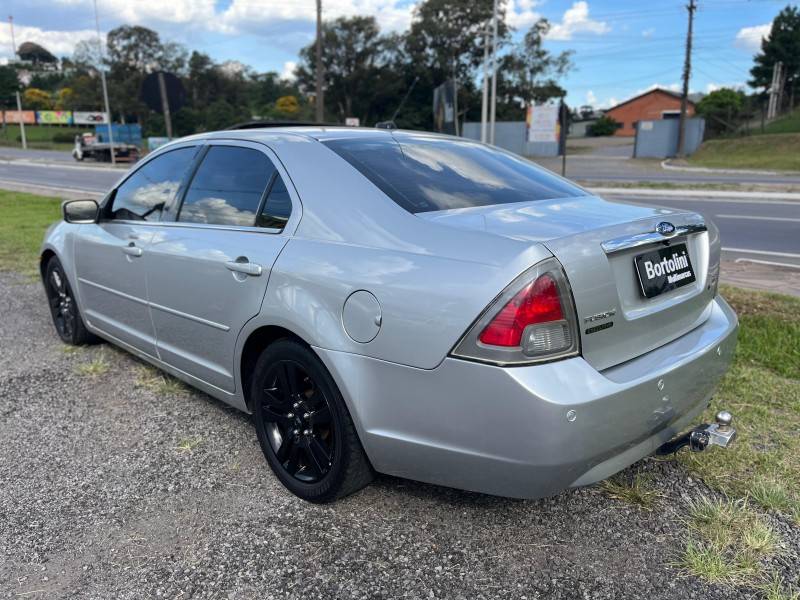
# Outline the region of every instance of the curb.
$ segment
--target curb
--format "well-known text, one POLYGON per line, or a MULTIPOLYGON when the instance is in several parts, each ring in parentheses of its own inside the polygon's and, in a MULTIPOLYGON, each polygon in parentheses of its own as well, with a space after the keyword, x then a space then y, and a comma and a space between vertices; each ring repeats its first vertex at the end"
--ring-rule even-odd
POLYGON ((94 199, 99 200, 105 197, 105 193, 83 190, 75 188, 50 186, 26 183, 0 179, 0 189, 4 190, 56 197, 64 199, 94 199))
POLYGON ((598 194, 663 197, 702 198, 712 199, 717 198, 750 200, 754 202, 786 201, 791 202, 800 202, 800 193, 782 192, 747 192, 716 190, 684 189, 625 188, 595 187, 586 188, 593 193, 598 194))
POLYGON ((98 165, 76 164, 74 162, 62 161, 55 161, 28 159, 17 159, 0 157, 0 164, 11 165, 41 167, 59 167, 80 170, 122 172, 126 171, 134 163, 116 166, 97 164, 98 165))
POLYGON ((747 175, 770 175, 774 176, 797 175, 798 171, 778 171, 751 169, 728 169, 701 167, 693 167, 678 165, 674 165, 669 162, 673 159, 665 159, 660 163, 662 168, 666 170, 689 172, 699 173, 714 174, 747 175))

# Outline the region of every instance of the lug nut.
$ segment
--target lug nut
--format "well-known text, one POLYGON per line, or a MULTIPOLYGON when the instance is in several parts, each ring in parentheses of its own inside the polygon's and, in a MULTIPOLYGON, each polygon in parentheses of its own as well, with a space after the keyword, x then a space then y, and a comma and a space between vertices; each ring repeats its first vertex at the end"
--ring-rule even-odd
POLYGON ((311 413, 306 412, 305 414, 304 412, 303 418, 306 420, 310 419, 311 415, 311 413))
POLYGON ((311 430, 309 429, 307 429, 303 431, 304 435, 308 435, 307 436, 311 434, 311 430))
POLYGON ((287 414, 287 418, 294 418, 295 414, 291 412, 287 414))
POLYGON ((297 409, 300 405, 300 402, 296 402, 293 404, 293 408, 297 409))

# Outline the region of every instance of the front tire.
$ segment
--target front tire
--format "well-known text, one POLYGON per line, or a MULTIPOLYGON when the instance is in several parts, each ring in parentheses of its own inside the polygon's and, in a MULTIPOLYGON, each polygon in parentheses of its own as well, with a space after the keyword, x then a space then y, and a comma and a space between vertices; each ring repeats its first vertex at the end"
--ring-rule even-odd
POLYGON ((77 303, 70 285, 59 259, 53 256, 46 264, 44 278, 44 285, 55 329, 62 341, 71 345, 83 345, 95 342, 99 339, 87 330, 80 314, 77 303))
POLYGON ((268 346, 258 359, 250 384, 250 398, 259 442, 269 465, 282 484, 298 497, 310 502, 323 503, 332 501, 358 491, 372 481, 373 473, 342 397, 333 379, 317 356, 307 347, 292 339, 282 339, 268 346))

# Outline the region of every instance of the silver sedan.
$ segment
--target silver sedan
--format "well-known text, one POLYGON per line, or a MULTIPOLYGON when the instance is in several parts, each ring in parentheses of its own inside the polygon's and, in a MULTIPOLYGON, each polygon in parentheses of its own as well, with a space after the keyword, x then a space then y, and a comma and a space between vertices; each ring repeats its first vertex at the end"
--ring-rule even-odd
POLYGON ((154 152, 127 174, 102 201, 66 201, 63 220, 49 229, 41 251, 41 271, 57 332, 66 343, 83 344, 102 337, 228 404, 251 414, 267 462, 286 488, 308 501, 326 502, 361 489, 377 472, 491 494, 532 499, 601 480, 657 450, 727 444, 733 433, 728 417, 687 431, 707 404, 734 353, 737 317, 717 292, 721 243, 716 228, 696 213, 603 200, 517 156, 472 141, 415 132, 300 126, 223 131, 181 139, 154 152))

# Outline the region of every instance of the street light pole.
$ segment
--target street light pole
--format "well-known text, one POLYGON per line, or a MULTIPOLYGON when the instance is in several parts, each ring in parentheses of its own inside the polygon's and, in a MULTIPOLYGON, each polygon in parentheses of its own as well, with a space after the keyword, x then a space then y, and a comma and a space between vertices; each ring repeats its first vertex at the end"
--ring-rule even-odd
POLYGON ((11 39, 12 47, 12 59, 16 60, 17 54, 14 31, 13 22, 13 16, 9 15, 8 19, 10 26, 11 39))
POLYGON ((116 164, 113 134, 113 122, 110 109, 107 85, 105 71, 102 62, 104 55, 103 46, 100 31, 97 7, 97 0, 93 1, 97 35, 98 49, 101 63, 99 67, 101 78, 101 82, 104 100, 105 110, 108 120, 108 130, 110 149, 110 156, 112 165, 116 164))
POLYGON ((493 9, 493 31, 492 54, 491 100, 489 142, 491 145, 495 143, 496 100, 497 60, 498 17, 498 0, 494 0, 493 9))
POLYGON ((323 79, 322 48, 322 5, 321 0, 316 0, 317 19, 316 46, 315 50, 316 54, 316 121, 321 124, 324 120, 324 102, 323 79))
POLYGON ((486 144, 487 138, 488 86, 489 72, 488 68, 489 46, 489 35, 488 22, 484 34, 484 51, 483 68, 484 72, 483 77, 481 115, 481 142, 486 144))

